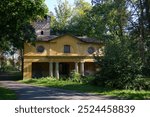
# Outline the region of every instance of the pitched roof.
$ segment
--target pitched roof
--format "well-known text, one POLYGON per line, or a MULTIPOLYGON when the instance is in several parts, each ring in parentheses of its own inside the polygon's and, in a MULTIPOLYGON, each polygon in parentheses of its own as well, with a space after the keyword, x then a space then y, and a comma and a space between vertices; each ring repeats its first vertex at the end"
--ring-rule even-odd
MULTIPOLYGON (((80 41, 88 43, 102 43, 100 41, 94 38, 82 37, 78 36, 74 36, 67 34, 64 35, 68 35, 80 40, 80 41)), ((63 35, 59 36, 53 35, 47 36, 41 35, 43 36, 38 36, 37 41, 51 41, 59 38, 60 37, 65 36, 63 35)))

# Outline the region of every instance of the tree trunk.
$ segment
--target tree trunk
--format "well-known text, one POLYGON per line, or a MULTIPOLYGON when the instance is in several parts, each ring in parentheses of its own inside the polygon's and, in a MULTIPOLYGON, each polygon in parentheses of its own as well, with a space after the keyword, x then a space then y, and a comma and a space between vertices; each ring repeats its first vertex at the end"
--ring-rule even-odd
POLYGON ((23 56, 23 49, 20 49, 20 53, 21 65, 21 70, 22 76, 21 74, 22 78, 23 80, 23 74, 24 64, 23 59, 24 61, 23 56))
POLYGON ((145 8, 146 18, 148 25, 148 31, 150 31, 150 0, 145 0, 145 5, 144 3, 145 8))
POLYGON ((144 18, 143 20, 144 16, 144 12, 143 11, 144 9, 142 0, 140 0, 140 5, 139 3, 140 7, 140 11, 139 24, 139 30, 140 34, 139 39, 140 53, 140 54, 143 64, 145 64, 145 55, 144 42, 144 18))

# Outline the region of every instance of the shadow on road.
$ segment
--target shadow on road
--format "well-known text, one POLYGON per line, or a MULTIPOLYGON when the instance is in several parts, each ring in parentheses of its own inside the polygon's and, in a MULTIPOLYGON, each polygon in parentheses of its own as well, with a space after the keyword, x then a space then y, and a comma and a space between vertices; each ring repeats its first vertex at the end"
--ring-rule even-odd
POLYGON ((15 91, 15 92, 17 96, 17 100, 104 100, 108 99, 106 100, 116 99, 116 98, 109 96, 102 95, 98 95, 86 93, 82 93, 75 91, 61 89, 57 88, 47 87, 38 86, 34 86, 27 84, 25 84, 13 81, 0 81, 0 85, 1 83, 4 87, 8 87, 7 88, 12 90, 15 91))

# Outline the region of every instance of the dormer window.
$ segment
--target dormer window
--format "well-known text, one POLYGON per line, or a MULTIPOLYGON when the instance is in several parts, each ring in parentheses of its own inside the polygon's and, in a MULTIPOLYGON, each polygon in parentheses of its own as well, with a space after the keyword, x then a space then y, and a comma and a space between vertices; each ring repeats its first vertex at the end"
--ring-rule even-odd
POLYGON ((41 35, 44 35, 44 31, 41 31, 41 35))
POLYGON ((70 45, 64 45, 64 53, 70 53, 70 45))

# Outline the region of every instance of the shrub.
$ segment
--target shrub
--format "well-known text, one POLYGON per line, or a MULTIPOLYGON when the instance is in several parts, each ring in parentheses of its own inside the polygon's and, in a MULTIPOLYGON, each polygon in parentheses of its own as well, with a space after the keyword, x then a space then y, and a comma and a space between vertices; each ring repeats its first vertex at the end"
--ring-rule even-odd
POLYGON ((81 76, 78 72, 77 73, 74 69, 71 73, 70 77, 72 78, 70 79, 76 82, 82 82, 81 77, 81 76))
POLYGON ((131 89, 138 90, 150 90, 150 82, 143 78, 138 78, 136 79, 135 79, 132 87, 131 88, 131 89))
POLYGON ((95 77, 91 75, 86 76, 82 77, 82 82, 86 84, 93 84, 93 79, 94 81, 95 77))
POLYGON ((18 71, 18 69, 11 65, 7 65, 6 63, 3 63, 0 69, 0 72, 5 72, 14 71, 18 71))
POLYGON ((138 90, 150 90, 150 80, 146 80, 145 78, 138 78, 132 79, 128 78, 124 79, 126 78, 122 79, 123 78, 117 79, 109 79, 105 78, 107 79, 97 77, 97 79, 96 77, 93 81, 93 84, 96 85, 107 88, 121 89, 125 89, 138 90))
POLYGON ((101 69, 96 75, 96 77, 94 81, 95 84, 98 85, 109 88, 123 89, 127 89, 134 88, 131 86, 136 86, 138 85, 133 85, 137 82, 139 82, 136 79, 142 76, 142 68, 143 66, 141 58, 139 56, 138 52, 136 52, 132 45, 129 45, 128 41, 131 41, 126 38, 127 43, 126 41, 123 45, 120 39, 114 38, 111 42, 111 39, 106 45, 103 51, 103 53, 106 55, 102 56, 95 56, 98 65, 101 69))

